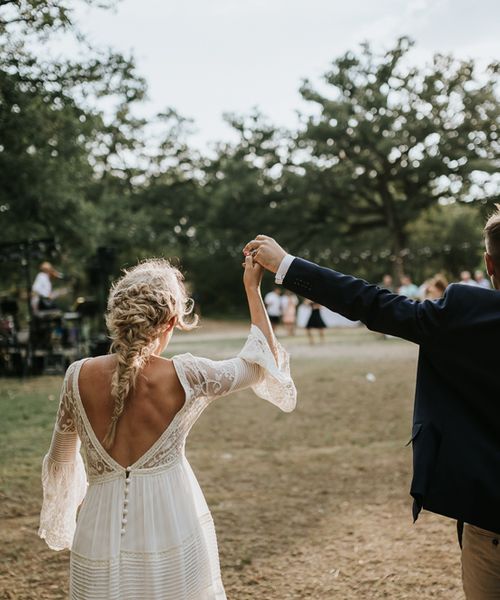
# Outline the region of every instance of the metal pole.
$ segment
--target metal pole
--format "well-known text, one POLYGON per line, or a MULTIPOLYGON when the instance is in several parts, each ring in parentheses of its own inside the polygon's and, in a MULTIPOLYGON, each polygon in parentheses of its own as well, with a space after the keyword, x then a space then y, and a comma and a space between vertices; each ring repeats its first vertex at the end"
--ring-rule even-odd
POLYGON ((31 303, 31 283, 30 257, 31 244, 27 240, 21 243, 21 247, 23 252, 22 264, 25 274, 26 295, 27 301, 29 331, 26 352, 26 360, 24 372, 24 375, 31 374, 33 367, 33 345, 32 341, 33 335, 33 311, 31 303))

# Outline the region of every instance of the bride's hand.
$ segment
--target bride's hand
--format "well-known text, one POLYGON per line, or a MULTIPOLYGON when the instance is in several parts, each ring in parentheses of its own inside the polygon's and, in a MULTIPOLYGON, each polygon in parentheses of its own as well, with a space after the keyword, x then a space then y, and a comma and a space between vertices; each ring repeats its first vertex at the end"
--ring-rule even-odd
POLYGON ((253 260, 253 256, 250 254, 245 257, 245 262, 243 263, 244 271, 243 279, 244 285, 247 290, 250 289, 259 290, 264 271, 263 267, 253 260))

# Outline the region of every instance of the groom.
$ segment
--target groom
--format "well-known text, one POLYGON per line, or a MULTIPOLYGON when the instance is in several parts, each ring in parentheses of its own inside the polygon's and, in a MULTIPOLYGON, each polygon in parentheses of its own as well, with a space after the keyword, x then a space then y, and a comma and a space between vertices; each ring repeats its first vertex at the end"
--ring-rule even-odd
MULTIPOLYGON (((260 234, 245 246, 244 254, 252 253, 256 261, 275 274, 277 283, 352 320, 361 320, 369 329, 409 340, 420 345, 412 435, 413 449, 413 476, 410 492, 413 497, 413 514, 415 521, 422 508, 458 520, 460 532, 464 522, 462 545, 462 570, 464 590, 468 600, 500 599, 500 292, 472 286, 449 285, 442 300, 418 302, 355 278, 290 255, 272 238, 260 234)), ((484 230, 486 250, 485 263, 494 288, 500 290, 500 208, 487 222, 484 230)))

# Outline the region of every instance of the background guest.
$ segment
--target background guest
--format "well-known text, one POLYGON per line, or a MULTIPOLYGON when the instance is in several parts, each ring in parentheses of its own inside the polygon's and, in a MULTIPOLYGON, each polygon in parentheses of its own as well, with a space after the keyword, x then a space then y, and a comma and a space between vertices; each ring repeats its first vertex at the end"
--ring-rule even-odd
POLYGON ((383 277, 382 281, 379 286, 389 290, 390 291, 394 291, 393 279, 391 275, 386 273, 383 277))
POLYGON ((409 298, 418 299, 419 289, 412 281, 409 275, 403 275, 401 278, 401 285, 398 291, 399 294, 405 296, 409 298))
POLYGON ((282 322, 285 326, 288 334, 292 336, 295 335, 296 320, 296 315, 298 302, 298 298, 292 291, 286 290, 282 297, 282 322))
POLYGON ((280 322, 282 313, 281 294, 281 289, 278 287, 274 287, 272 291, 268 292, 265 296, 264 300, 266 308, 271 324, 273 331, 275 331, 277 326, 280 322))
POLYGON ((484 274, 482 270, 476 270, 474 273, 474 279, 477 285, 486 289, 491 289, 491 285, 490 281, 486 278, 485 279, 484 274))
POLYGON ((425 299, 438 299, 442 297, 448 285, 448 282, 444 275, 438 273, 429 281, 426 292, 425 299))
POLYGON ((470 271, 465 270, 460 273, 460 279, 459 283, 466 285, 469 285, 474 286, 478 284, 472 279, 470 271))
POLYGON ((324 341, 324 330, 326 327, 326 325, 322 318, 320 313, 321 305, 314 302, 309 301, 311 308, 311 314, 307 323, 306 328, 309 342, 312 346, 314 342, 313 330, 317 330, 319 335, 319 340, 322 344, 324 341))

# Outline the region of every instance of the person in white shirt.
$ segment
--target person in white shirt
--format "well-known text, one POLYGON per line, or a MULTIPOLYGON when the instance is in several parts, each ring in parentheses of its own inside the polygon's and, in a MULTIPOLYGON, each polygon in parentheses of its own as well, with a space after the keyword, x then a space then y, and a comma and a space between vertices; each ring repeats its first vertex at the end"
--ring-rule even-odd
POLYGON ((474 274, 474 279, 477 285, 486 289, 491 289, 491 285, 490 281, 486 278, 484 276, 484 272, 480 270, 476 270, 474 274))
POLYGON ((398 294, 414 299, 418 299, 419 295, 419 288, 412 282, 411 278, 407 275, 403 275, 401 278, 401 285, 398 290, 398 294))
POLYGON ((478 285, 474 279, 472 279, 471 275, 472 274, 468 271, 465 270, 460 273, 460 279, 459 283, 461 284, 474 286, 478 285))
POLYGON ((282 321, 286 328, 289 335, 293 336, 295 333, 297 305, 298 305, 298 299, 296 295, 288 290, 285 290, 285 292, 281 297, 282 321))
POLYGON ((267 293, 264 298, 265 303, 267 312, 272 326, 273 332, 280 321, 282 313, 282 309, 281 288, 275 287, 272 291, 267 293))
POLYGON ((52 278, 61 278, 61 275, 53 266, 50 262, 45 261, 41 263, 39 272, 34 281, 32 287, 32 305, 33 311, 36 315, 41 310, 53 307, 53 303, 52 278))

